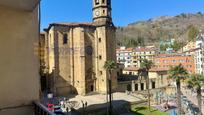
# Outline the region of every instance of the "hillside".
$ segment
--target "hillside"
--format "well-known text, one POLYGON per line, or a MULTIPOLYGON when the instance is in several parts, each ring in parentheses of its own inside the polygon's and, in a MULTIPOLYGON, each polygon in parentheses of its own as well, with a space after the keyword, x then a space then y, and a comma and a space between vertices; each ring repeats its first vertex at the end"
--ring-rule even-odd
POLYGON ((144 21, 140 21, 133 23, 129 24, 128 26, 122 27, 117 27, 117 31, 116 34, 118 42, 118 45, 122 45, 129 46, 133 45, 134 46, 140 44, 150 45, 159 43, 159 41, 173 38, 177 40, 175 41, 182 42, 180 41, 185 42, 193 38, 198 31, 204 29, 204 15, 200 12, 199 12, 195 14, 186 13, 186 14, 183 13, 176 16, 163 16, 154 18, 144 21))

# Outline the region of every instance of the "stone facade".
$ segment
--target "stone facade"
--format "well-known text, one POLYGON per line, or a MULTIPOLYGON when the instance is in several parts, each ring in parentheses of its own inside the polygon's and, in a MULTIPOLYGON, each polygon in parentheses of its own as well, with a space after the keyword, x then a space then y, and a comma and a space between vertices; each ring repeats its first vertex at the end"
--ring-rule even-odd
MULTIPOLYGON (((146 85, 146 81, 144 77, 140 76, 138 78, 138 72, 139 68, 129 67, 130 68, 125 68, 123 71, 123 75, 124 75, 123 77, 131 78, 131 77, 135 79, 131 80, 125 81, 120 81, 119 84, 118 91, 123 91, 127 90, 128 85, 131 86, 131 91, 142 91, 147 89, 146 85)), ((168 86, 170 83, 168 79, 168 74, 167 70, 161 70, 154 68, 153 68, 149 70, 149 89, 162 88, 168 86)))
MULTIPOLYGON (((45 41, 47 42, 45 46, 46 52, 45 61, 47 69, 49 73, 53 79, 53 85, 51 89, 57 96, 67 95, 71 93, 76 93, 82 95, 92 92, 107 93, 107 83, 108 73, 103 67, 107 60, 116 60, 115 47, 116 42, 115 35, 115 28, 112 22, 111 15, 106 12, 111 12, 111 7, 110 0, 93 0, 93 23, 56 23, 50 24, 48 28, 45 31, 45 41)), ((117 82, 116 71, 112 73, 113 90, 117 86, 117 82)))

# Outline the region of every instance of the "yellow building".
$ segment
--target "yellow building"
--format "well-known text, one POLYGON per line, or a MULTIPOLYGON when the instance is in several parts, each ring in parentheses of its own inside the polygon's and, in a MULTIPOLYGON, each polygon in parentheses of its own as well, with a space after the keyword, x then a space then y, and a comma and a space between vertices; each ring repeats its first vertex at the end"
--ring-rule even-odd
POLYGON ((34 115, 32 102, 39 99, 40 84, 39 83, 39 69, 38 56, 34 55, 35 43, 38 43, 39 34, 38 13, 38 0, 28 0, 24 1, 20 0, 0 0, 0 41, 1 39, 0 46, 1 57, 0 64, 1 65, 0 72, 0 111, 0 115, 34 115))
POLYGON ((196 47, 196 43, 193 41, 191 41, 187 43, 183 48, 178 51, 183 52, 184 52, 195 49, 196 47))
POLYGON ((132 67, 138 67, 139 68, 141 64, 142 59, 145 59, 153 61, 156 54, 157 53, 155 48, 153 47, 140 47, 133 49, 132 55, 131 59, 132 57, 132 64, 131 62, 132 67))
MULTIPOLYGON (((104 65, 107 60, 112 60, 116 61, 115 44, 116 44, 115 33, 115 27, 113 24, 111 14, 111 0, 93 0, 93 22, 89 23, 54 23, 49 25, 49 26, 45 31, 45 47, 47 52, 45 60, 46 66, 49 73, 52 77, 53 86, 51 86, 51 90, 58 96, 67 95, 71 93, 76 93, 82 95, 92 92, 106 93, 107 88, 107 84, 108 72, 104 69, 104 65)), ((116 71, 114 71, 112 75, 113 88, 117 87, 117 82, 116 71)))
MULTIPOLYGON (((153 68, 149 70, 149 75, 148 73, 150 81, 149 87, 150 89, 159 88, 165 87, 169 85, 169 82, 167 78, 168 77, 167 70, 161 70, 154 68, 153 68)), ((137 79, 138 80, 134 80, 133 85, 134 83, 134 91, 138 91, 147 89, 146 87, 146 83, 145 78, 141 76, 138 77, 138 73, 139 69, 140 68, 131 67, 127 67, 129 68, 125 68, 123 71, 123 75, 137 76, 138 78, 137 79)))

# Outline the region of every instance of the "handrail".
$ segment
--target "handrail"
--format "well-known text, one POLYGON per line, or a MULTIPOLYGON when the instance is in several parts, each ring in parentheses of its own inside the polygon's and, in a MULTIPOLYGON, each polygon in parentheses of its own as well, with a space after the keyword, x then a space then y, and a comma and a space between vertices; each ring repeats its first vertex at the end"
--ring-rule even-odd
POLYGON ((34 101, 35 109, 35 115, 56 115, 56 114, 50 111, 42 104, 38 101, 34 101), (36 107, 37 107, 37 108, 36 109, 36 107))

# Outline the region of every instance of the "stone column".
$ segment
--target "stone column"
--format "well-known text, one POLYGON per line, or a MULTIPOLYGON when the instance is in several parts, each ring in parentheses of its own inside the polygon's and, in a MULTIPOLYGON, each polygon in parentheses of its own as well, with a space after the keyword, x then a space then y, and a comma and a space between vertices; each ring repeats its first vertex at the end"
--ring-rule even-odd
POLYGON ((131 86, 132 92, 135 92, 135 83, 132 79, 132 88, 131 86))
POLYGON ((141 91, 141 83, 138 83, 138 91, 141 91))
POLYGON ((147 89, 146 84, 146 82, 142 83, 145 84, 143 86, 145 91, 147 89))
POLYGON ((149 80, 149 89, 152 89, 152 82, 153 81, 149 80))

